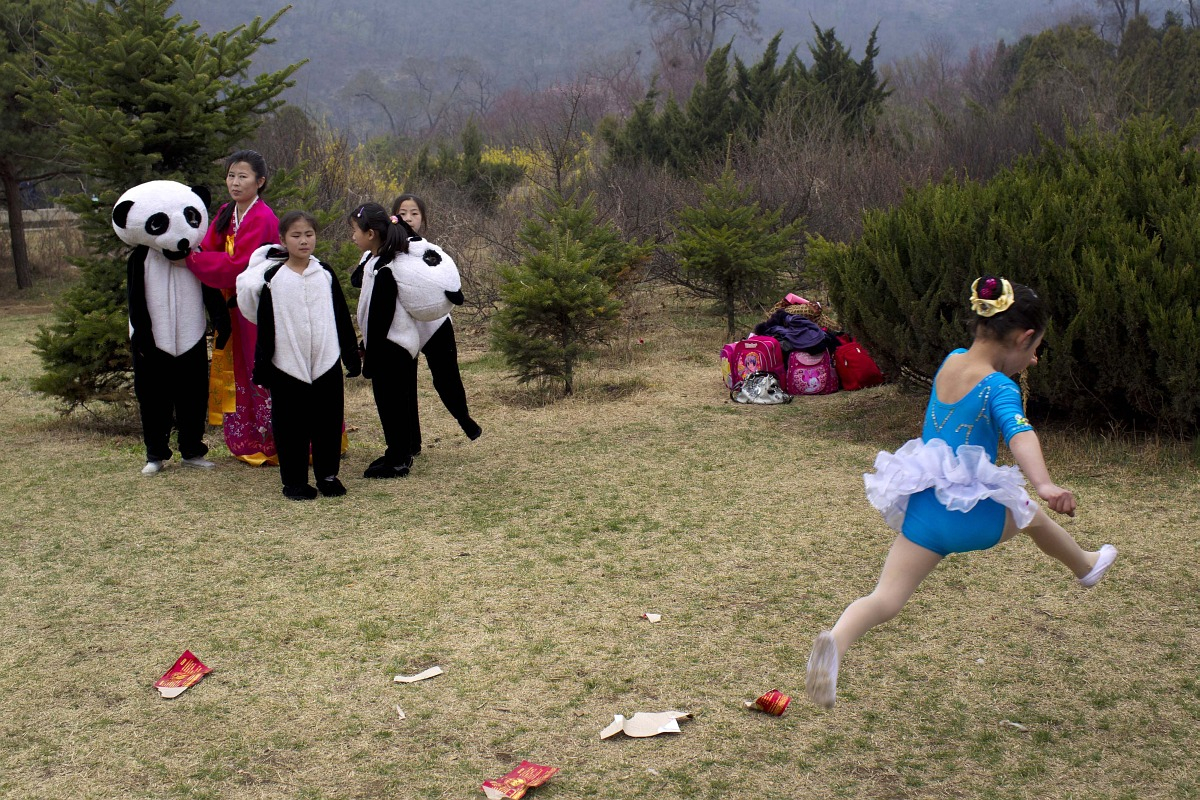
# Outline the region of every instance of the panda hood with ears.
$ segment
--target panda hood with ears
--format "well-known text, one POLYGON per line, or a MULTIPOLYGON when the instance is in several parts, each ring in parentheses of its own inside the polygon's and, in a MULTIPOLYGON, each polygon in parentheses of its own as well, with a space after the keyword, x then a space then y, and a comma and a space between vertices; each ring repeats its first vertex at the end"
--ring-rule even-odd
POLYGON ((201 242, 208 228, 207 206, 211 198, 206 187, 190 187, 178 182, 166 180, 153 180, 131 188, 119 198, 112 215, 113 230, 124 243, 135 247, 141 245, 160 252, 169 260, 181 260, 201 242))

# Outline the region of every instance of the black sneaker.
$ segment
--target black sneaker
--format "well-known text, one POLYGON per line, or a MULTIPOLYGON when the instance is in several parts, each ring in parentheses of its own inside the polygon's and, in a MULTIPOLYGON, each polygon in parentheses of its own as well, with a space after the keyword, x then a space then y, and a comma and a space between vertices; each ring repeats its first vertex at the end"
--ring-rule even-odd
POLYGON ((283 495, 289 499, 296 500, 308 500, 315 499, 318 494, 317 489, 307 484, 300 486, 284 486, 282 490, 283 495))
POLYGON ((460 423, 460 426, 469 440, 473 441, 479 438, 482 433, 482 429, 477 422, 468 417, 464 422, 460 423))
POLYGON ((330 476, 317 481, 317 489, 323 497, 336 497, 345 495, 347 491, 345 487, 339 479, 335 476, 330 476))

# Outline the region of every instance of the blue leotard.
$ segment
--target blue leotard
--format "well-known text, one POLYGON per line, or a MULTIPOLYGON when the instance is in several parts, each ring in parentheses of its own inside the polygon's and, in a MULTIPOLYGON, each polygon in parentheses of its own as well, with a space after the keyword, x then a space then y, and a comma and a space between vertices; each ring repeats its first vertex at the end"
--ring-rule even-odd
MULTIPOLYGON (((1016 434, 1033 429, 1024 415, 1019 387, 1011 378, 996 372, 984 378, 956 403, 949 404, 938 401, 936 376, 926 412, 921 440, 942 439, 955 451, 963 444, 981 445, 994 465, 997 456, 999 436, 1003 435, 1006 443, 1016 434)), ((910 495, 901 531, 906 538, 941 555, 989 548, 997 544, 1003 532, 1006 508, 995 500, 983 499, 967 512, 948 510, 937 498, 933 488, 910 495)), ((949 355, 965 353, 966 349, 957 349, 949 355)))

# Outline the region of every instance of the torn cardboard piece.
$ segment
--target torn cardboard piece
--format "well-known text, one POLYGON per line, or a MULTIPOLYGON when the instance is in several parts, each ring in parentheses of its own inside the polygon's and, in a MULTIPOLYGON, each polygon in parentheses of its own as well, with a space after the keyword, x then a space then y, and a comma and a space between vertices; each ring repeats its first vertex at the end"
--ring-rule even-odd
POLYGON ((543 785, 560 769, 556 767, 539 765, 523 760, 519 766, 501 778, 484 782, 481 787, 488 800, 518 800, 525 795, 528 789, 543 785))
POLYGON ((642 614, 641 618, 645 619, 651 623, 658 623, 661 619, 661 614, 647 612, 642 614))
POLYGON ((743 705, 748 709, 761 711, 774 716, 781 716, 786 710, 791 701, 791 697, 774 689, 752 701, 745 701, 743 705))
POLYGON ((680 733, 679 720, 693 718, 690 712, 672 711, 655 713, 638 712, 628 719, 619 714, 614 715, 614 721, 600 732, 600 739, 610 738, 620 732, 624 732, 627 736, 638 738, 648 737, 664 733, 680 733))
POLYGON ((163 698, 168 699, 176 697, 195 684, 205 675, 213 671, 211 667, 206 666, 189 650, 185 650, 172 667, 158 680, 153 684, 163 698))
POLYGON ((413 675, 396 675, 393 682, 406 683, 411 683, 428 679, 445 673, 440 666, 435 666, 413 675))

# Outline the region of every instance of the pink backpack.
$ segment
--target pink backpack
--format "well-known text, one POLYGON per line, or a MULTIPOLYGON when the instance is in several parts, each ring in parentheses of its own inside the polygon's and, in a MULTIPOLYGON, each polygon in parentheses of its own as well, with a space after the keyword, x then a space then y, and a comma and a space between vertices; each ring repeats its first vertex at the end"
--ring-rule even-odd
POLYGON ((817 395, 833 393, 839 390, 838 378, 831 355, 827 350, 815 355, 796 350, 788 354, 784 380, 784 391, 793 395, 817 395))
POLYGON ((775 338, 767 336, 751 336, 744 340, 725 345, 721 352, 721 369, 726 388, 732 391, 739 387, 746 377, 756 372, 764 371, 773 374, 782 381, 783 375, 783 359, 781 346, 775 338))

